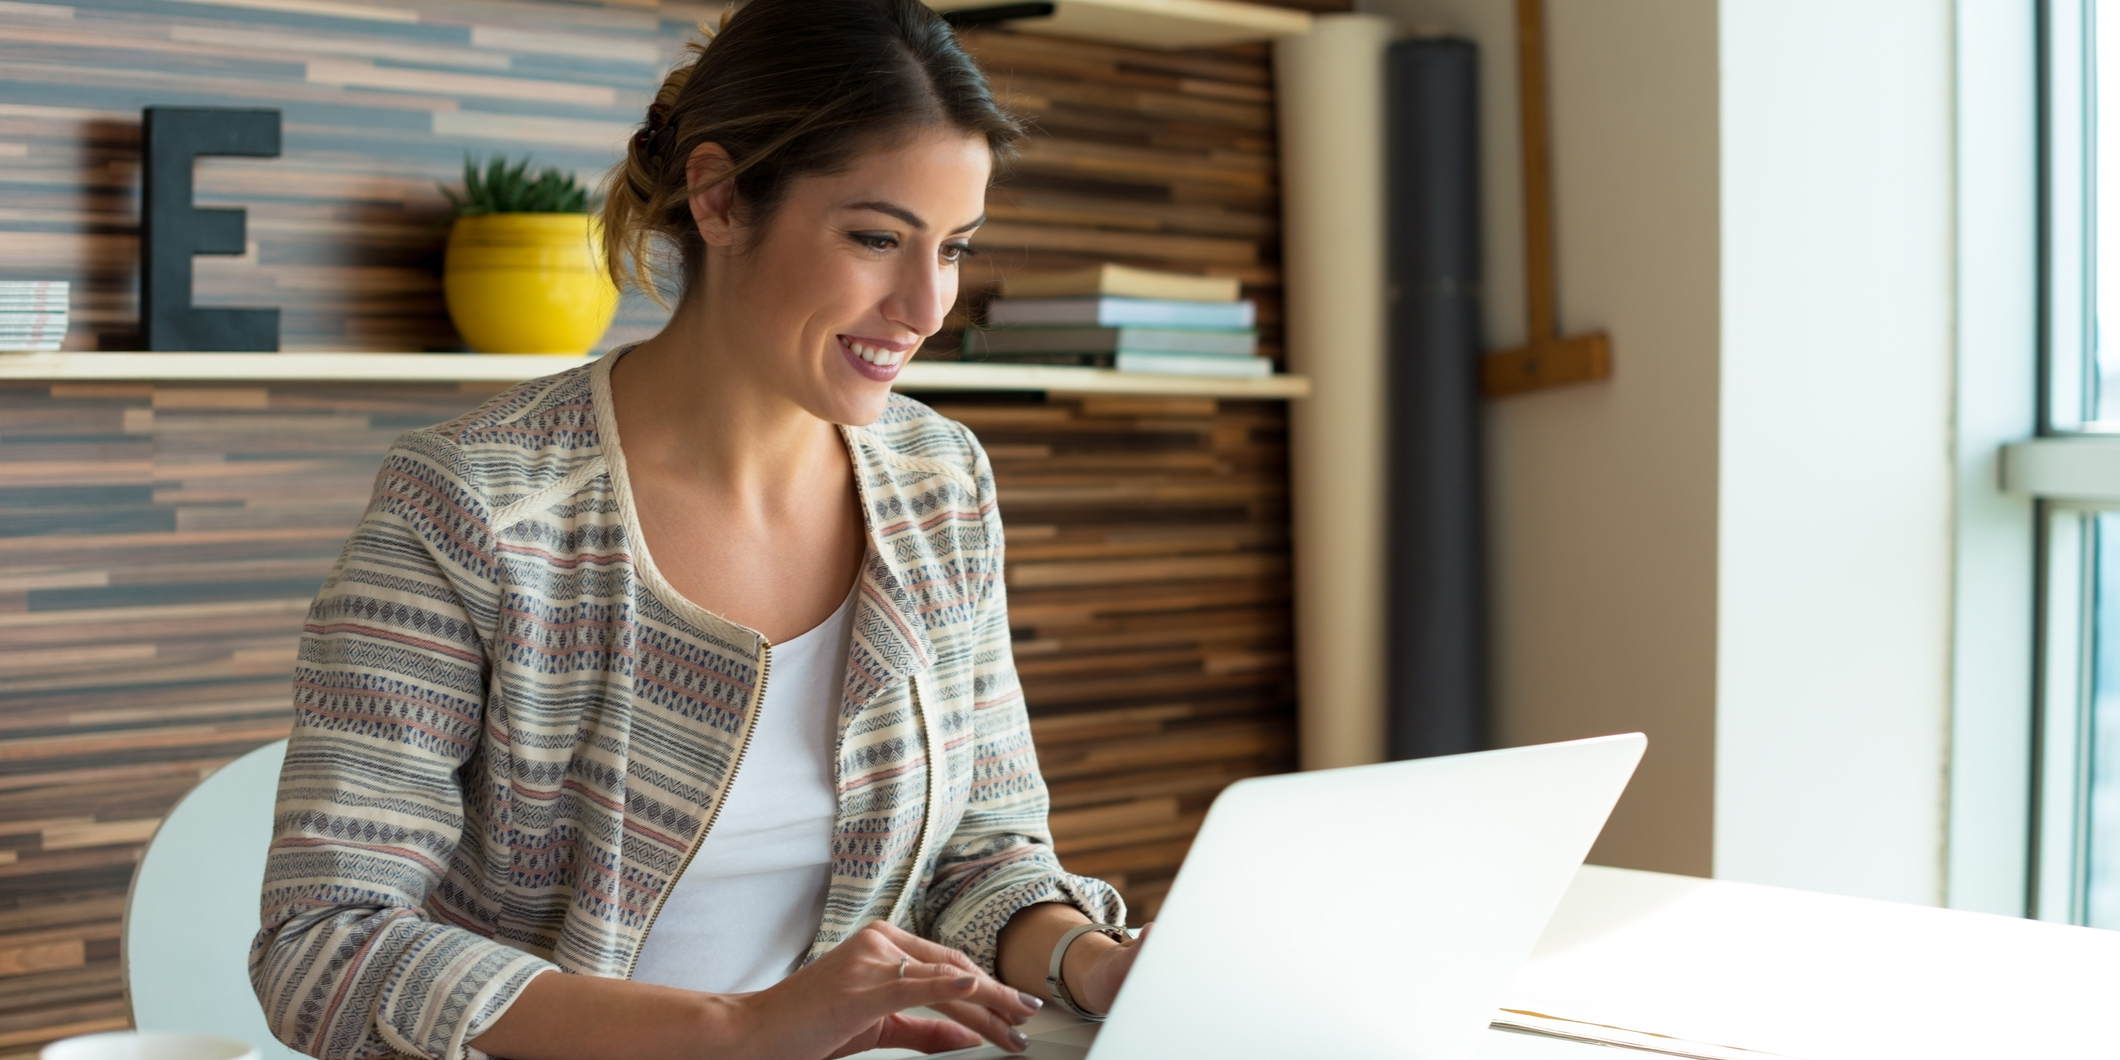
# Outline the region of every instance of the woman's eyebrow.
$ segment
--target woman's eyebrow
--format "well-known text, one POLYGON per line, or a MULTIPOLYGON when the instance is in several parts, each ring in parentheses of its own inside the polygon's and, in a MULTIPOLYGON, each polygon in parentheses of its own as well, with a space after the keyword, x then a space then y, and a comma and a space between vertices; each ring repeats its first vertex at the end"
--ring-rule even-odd
MULTIPOLYGON (((924 220, 909 210, 892 203, 881 201, 872 201, 849 204, 846 209, 863 210, 878 212, 894 217, 921 231, 927 230, 928 226, 924 220)), ((987 221, 987 215, 983 213, 978 217, 952 230, 951 234, 961 233, 981 226, 987 221)))

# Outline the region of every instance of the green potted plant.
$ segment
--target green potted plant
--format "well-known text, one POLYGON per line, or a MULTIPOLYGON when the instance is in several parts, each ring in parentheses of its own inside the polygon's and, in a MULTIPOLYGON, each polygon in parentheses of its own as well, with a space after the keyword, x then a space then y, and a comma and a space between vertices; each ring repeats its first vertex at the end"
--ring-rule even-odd
POLYGON ((619 293, 602 265, 599 224, 588 211, 589 195, 572 176, 552 166, 531 174, 529 160, 492 159, 482 172, 467 156, 462 196, 444 185, 443 190, 457 210, 444 257, 444 292, 451 318, 466 343, 480 353, 584 354, 605 334, 615 313, 619 293))

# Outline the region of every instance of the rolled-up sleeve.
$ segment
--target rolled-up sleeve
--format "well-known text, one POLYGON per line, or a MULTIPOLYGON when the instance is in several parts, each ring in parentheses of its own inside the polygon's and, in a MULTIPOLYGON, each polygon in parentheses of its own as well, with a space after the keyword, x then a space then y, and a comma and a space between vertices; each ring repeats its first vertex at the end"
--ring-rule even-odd
POLYGON ((492 584, 492 535, 445 442, 432 436, 398 443, 386 458, 369 508, 309 612, 294 674, 294 727, 281 777, 250 974, 268 1023, 282 1043, 323 1060, 357 1060, 393 1054, 459 1060, 536 975, 555 965, 433 916, 424 906, 466 841, 466 799, 459 773, 481 745, 489 671, 474 609, 492 584))
POLYGON ((982 528, 993 558, 979 604, 973 664, 974 724, 974 773, 965 812, 937 852, 934 871, 921 904, 919 925, 924 935, 963 951, 991 973, 995 970, 999 933, 1020 909, 1040 902, 1062 902, 1073 905, 1095 922, 1124 924, 1127 911, 1117 891, 1104 881, 1066 873, 1054 851, 1047 821, 1049 796, 1038 767, 1023 693, 1013 662, 1003 566, 1003 540, 993 472, 984 450, 965 432, 973 450, 982 528))

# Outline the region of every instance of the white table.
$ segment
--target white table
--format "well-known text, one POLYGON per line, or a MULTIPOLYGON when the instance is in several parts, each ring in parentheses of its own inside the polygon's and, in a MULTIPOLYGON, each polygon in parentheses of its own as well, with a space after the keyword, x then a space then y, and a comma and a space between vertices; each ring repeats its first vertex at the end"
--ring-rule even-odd
MULTIPOLYGON (((1489 1032, 1474 1060, 1623 1060, 1630 1056, 1640 1056, 1647 1060, 1655 1060, 1649 1054, 1619 1053, 1600 1045, 1498 1030, 1489 1032)), ((1037 1041, 1058 1041, 1068 1044, 1088 1046, 1094 1037, 1094 1025, 1048 1010, 1035 1016, 1022 1029, 1037 1041)), ((924 1055, 910 1050, 880 1049, 856 1054, 847 1060, 911 1060, 924 1055)), ((1292 1058, 1288 1060, 1333 1060, 1329 1058, 1292 1058)))
MULTIPOLYGON (((1529 960, 1503 996, 1502 1007, 1667 1036, 1677 1045, 1699 1043, 1803 1060, 2066 1058, 2120 1057, 2120 932, 1689 877, 1585 866, 1529 960)), ((1475 1060, 1610 1060, 1653 1053, 1615 1052, 1600 1045, 1493 1030, 1484 1039, 1475 1060)), ((1041 1038, 1070 1037, 1063 1017, 1043 1012, 1026 1030, 1041 1038)), ((863 1057, 898 1057, 918 1054, 879 1051, 863 1057)))
POLYGON ((2111 1022, 2120 1009, 2120 932, 1761 886, 1588 866, 1579 875, 1530 960, 1504 995, 1503 1007, 1811 1060, 2120 1057, 2120 1033, 2111 1022))

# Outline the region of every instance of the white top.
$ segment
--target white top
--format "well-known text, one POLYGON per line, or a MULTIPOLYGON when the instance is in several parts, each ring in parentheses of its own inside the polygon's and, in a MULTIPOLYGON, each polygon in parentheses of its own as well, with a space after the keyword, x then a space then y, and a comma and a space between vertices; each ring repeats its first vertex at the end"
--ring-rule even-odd
POLYGON ((768 988, 792 972, 807 952, 820 925, 831 869, 831 844, 838 809, 833 756, 854 598, 852 594, 822 625, 770 649, 765 693, 735 778, 707 836, 669 895, 641 948, 632 979, 709 992, 746 992, 768 988))

